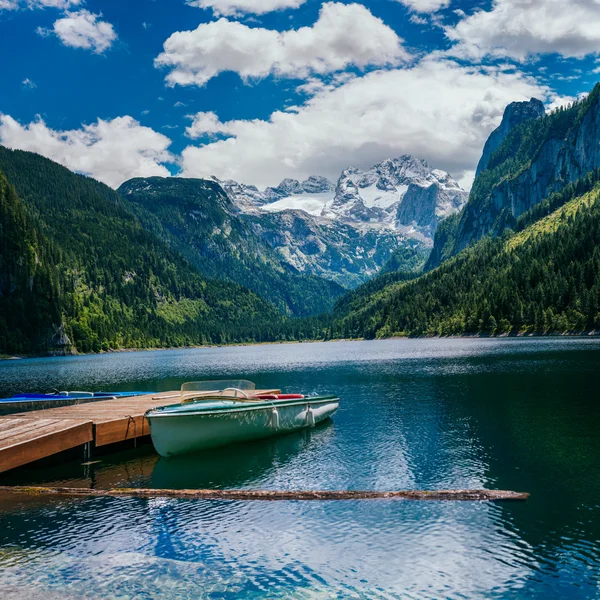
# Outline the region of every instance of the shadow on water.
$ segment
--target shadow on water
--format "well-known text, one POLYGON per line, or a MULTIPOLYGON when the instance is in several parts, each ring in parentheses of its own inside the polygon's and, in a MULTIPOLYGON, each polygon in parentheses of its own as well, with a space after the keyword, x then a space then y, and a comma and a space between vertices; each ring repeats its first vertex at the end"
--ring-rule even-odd
POLYGON ((150 479, 150 487, 162 489, 205 489, 250 488, 272 477, 273 472, 283 468, 288 463, 307 449, 319 436, 326 435, 327 431, 333 427, 333 422, 329 420, 319 424, 312 430, 303 430, 268 439, 255 441, 186 455, 166 458, 160 457, 155 466, 150 479))

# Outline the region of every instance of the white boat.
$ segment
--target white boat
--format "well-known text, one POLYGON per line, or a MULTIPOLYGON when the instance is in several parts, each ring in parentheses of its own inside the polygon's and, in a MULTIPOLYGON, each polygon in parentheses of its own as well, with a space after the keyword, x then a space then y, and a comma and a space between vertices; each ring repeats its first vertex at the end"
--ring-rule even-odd
POLYGON ((281 390, 256 390, 253 382, 237 380, 186 383, 182 386, 180 403, 152 409, 146 413, 154 446, 159 454, 167 457, 235 443, 269 437, 283 433, 311 427, 331 417, 339 407, 339 399, 335 396, 305 396, 301 394, 281 394, 281 390))

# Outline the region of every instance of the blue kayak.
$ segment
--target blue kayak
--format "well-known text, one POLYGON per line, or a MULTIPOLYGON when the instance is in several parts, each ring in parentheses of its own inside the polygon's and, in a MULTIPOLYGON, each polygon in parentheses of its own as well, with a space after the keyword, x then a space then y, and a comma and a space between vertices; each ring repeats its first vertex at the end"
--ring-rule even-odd
POLYGON ((0 415, 3 415, 64 406, 69 406, 91 402, 151 394, 154 392, 143 392, 139 391, 125 392, 95 392, 73 391, 63 391, 53 390, 44 394, 35 393, 17 394, 9 398, 0 399, 0 415))

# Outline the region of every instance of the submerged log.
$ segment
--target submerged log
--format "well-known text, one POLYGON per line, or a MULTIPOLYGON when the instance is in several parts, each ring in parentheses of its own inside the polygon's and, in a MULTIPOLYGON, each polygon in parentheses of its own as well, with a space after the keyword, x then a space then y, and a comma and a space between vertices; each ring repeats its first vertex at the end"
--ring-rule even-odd
POLYGON ((529 497, 529 493, 499 490, 432 490, 424 491, 418 490, 396 491, 354 491, 350 490, 336 491, 296 491, 248 490, 160 489, 126 488, 99 489, 56 487, 5 486, 0 486, 0 493, 19 494, 34 496, 51 495, 55 496, 104 497, 114 497, 169 498, 236 500, 261 500, 265 501, 292 500, 352 500, 375 499, 431 500, 454 501, 523 501, 529 497))

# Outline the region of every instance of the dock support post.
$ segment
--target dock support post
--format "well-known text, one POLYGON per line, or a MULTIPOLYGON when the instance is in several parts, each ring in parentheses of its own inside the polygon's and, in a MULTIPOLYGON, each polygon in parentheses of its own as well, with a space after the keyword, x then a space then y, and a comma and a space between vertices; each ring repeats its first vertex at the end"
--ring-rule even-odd
POLYGON ((84 444, 84 453, 83 451, 84 457, 83 455, 84 462, 88 462, 91 458, 91 442, 88 442, 84 444))

